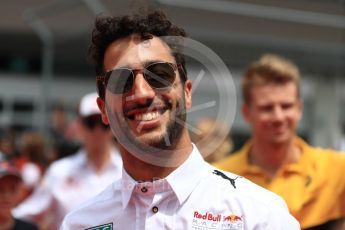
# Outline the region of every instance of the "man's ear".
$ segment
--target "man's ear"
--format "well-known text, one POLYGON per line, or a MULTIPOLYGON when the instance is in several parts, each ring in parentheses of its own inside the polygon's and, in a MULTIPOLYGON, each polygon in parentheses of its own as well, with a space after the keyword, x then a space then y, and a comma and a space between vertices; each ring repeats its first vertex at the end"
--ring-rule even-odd
POLYGON ((101 112, 102 120, 104 124, 109 124, 109 122, 105 107, 105 101, 99 97, 97 99, 97 104, 101 112))
POLYGON ((186 80, 184 88, 185 100, 186 106, 185 104, 186 108, 186 109, 190 109, 192 106, 192 84, 191 80, 186 80))

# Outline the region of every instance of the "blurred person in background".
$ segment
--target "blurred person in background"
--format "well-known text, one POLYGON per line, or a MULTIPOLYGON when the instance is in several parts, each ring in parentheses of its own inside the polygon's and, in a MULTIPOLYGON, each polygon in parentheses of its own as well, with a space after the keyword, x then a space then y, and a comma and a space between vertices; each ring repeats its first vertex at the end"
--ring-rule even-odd
POLYGON ((114 140, 111 132, 108 126, 104 125, 101 120, 101 115, 96 102, 97 93, 91 93, 84 96, 81 100, 79 108, 79 123, 78 128, 83 147, 77 153, 54 162, 49 166, 41 184, 28 199, 23 202, 14 212, 15 216, 24 218, 34 221, 39 224, 40 229, 54 230, 58 228, 65 214, 70 211, 75 207, 101 191, 114 180, 121 176, 122 166, 122 160, 114 144, 114 140))
POLYGON ((272 54, 268 54, 263 56, 249 67, 244 75, 242 88, 244 100, 242 108, 243 117, 250 124, 252 131, 252 138, 236 153, 215 164, 215 166, 227 171, 231 171, 243 176, 283 197, 287 203, 290 211, 300 222, 303 229, 339 229, 336 225, 341 223, 345 215, 345 155, 335 151, 312 147, 302 140, 296 133, 297 125, 301 118, 303 105, 300 94, 300 79, 298 67, 287 59, 272 54))
POLYGON ((2 152, 3 159, 4 158, 11 160, 16 156, 16 143, 15 145, 16 138, 15 131, 10 128, 6 128, 0 131, 0 152, 2 152))
POLYGON ((50 161, 53 161, 70 155, 76 152, 80 148, 80 144, 76 137, 77 133, 76 126, 75 127, 76 122, 68 120, 65 108, 62 104, 56 104, 53 108, 51 115, 51 127, 50 132, 51 136, 52 148, 49 155, 50 161))
POLYGON ((0 160, 0 230, 38 230, 38 227, 32 223, 13 217, 12 213, 12 209, 20 202, 22 196, 23 188, 24 190, 21 176, 19 171, 8 161, 0 160))
POLYGON ((5 160, 7 158, 5 154, 1 151, 1 147, 0 150, 0 160, 5 160))
POLYGON ((47 164, 45 151, 46 145, 45 139, 40 133, 32 131, 27 131, 22 134, 19 140, 19 152, 18 150, 19 155, 13 160, 21 173, 22 177, 27 193, 24 198, 30 195, 33 191, 39 184, 41 180, 47 164))
POLYGON ((3 154, 0 150, 0 160, 5 160, 5 154, 3 154))
POLYGON ((233 147, 233 141, 229 135, 227 130, 223 123, 213 118, 203 118, 198 120, 194 128, 199 132, 196 134, 192 133, 192 139, 194 143, 195 143, 202 153, 210 153, 203 158, 208 162, 212 163, 216 162, 222 159, 226 156, 232 151, 233 147), (216 143, 211 141, 214 139, 225 138, 221 143, 216 143))

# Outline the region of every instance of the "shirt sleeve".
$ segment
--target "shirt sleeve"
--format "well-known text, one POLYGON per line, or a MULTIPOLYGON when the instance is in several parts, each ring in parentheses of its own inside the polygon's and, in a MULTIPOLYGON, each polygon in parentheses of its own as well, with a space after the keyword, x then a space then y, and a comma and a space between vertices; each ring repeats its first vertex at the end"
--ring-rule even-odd
POLYGON ((270 214, 269 214, 266 227, 263 229, 272 230, 300 230, 301 228, 299 223, 289 212, 286 203, 281 199, 276 199, 271 202, 270 207, 270 214))

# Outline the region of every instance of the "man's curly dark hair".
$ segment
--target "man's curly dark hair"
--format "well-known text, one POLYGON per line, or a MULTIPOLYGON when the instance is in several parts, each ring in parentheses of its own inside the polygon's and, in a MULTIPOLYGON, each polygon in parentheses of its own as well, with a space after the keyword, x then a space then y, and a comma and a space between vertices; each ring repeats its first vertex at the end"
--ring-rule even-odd
MULTIPOLYGON (((89 55, 95 65, 96 76, 100 76, 104 74, 104 70, 103 61, 106 49, 111 43, 119 39, 127 37, 133 34, 139 34, 144 41, 150 39, 154 36, 173 36, 186 37, 186 33, 183 29, 178 27, 170 22, 165 14, 161 11, 156 11, 143 15, 135 14, 131 16, 128 15, 120 17, 102 16, 96 17, 95 26, 92 33, 92 43, 89 49, 89 55)), ((182 84, 187 80, 184 55, 179 52, 174 52, 172 53, 177 63, 181 64, 182 68, 179 68, 179 75, 180 73, 182 84)), ((97 81, 97 88, 99 96, 104 99, 105 95, 105 90, 101 81, 97 81)), ((174 51, 176 51, 176 47, 174 47, 174 51)))

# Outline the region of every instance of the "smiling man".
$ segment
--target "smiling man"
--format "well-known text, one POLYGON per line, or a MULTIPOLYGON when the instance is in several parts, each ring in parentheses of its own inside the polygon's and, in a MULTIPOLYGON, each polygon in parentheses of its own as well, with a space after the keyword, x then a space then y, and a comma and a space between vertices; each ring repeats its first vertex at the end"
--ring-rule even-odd
POLYGON ((298 69, 291 61, 276 55, 268 54, 263 56, 249 67, 243 77, 243 93, 244 103, 242 109, 244 118, 252 128, 252 138, 240 151, 215 164, 216 167, 239 174, 264 187, 282 196, 287 203, 290 211, 300 222, 303 229, 344 229, 339 227, 345 215, 345 154, 341 154, 334 151, 311 147, 296 135, 296 129, 302 115, 302 101, 300 95, 300 78, 298 69))
POLYGON ((115 182, 100 194, 66 216, 61 229, 226 229, 299 229, 299 224, 289 213, 285 204, 280 197, 234 174, 221 172, 204 161, 196 146, 191 143, 186 124, 186 112, 192 105, 192 83, 187 77, 185 62, 180 49, 176 47, 185 35, 184 30, 172 24, 162 12, 154 12, 147 15, 139 15, 119 17, 102 17, 97 19, 90 51, 96 64, 97 82, 99 94, 98 103, 104 123, 109 124, 119 143, 124 166, 121 179, 115 182))

